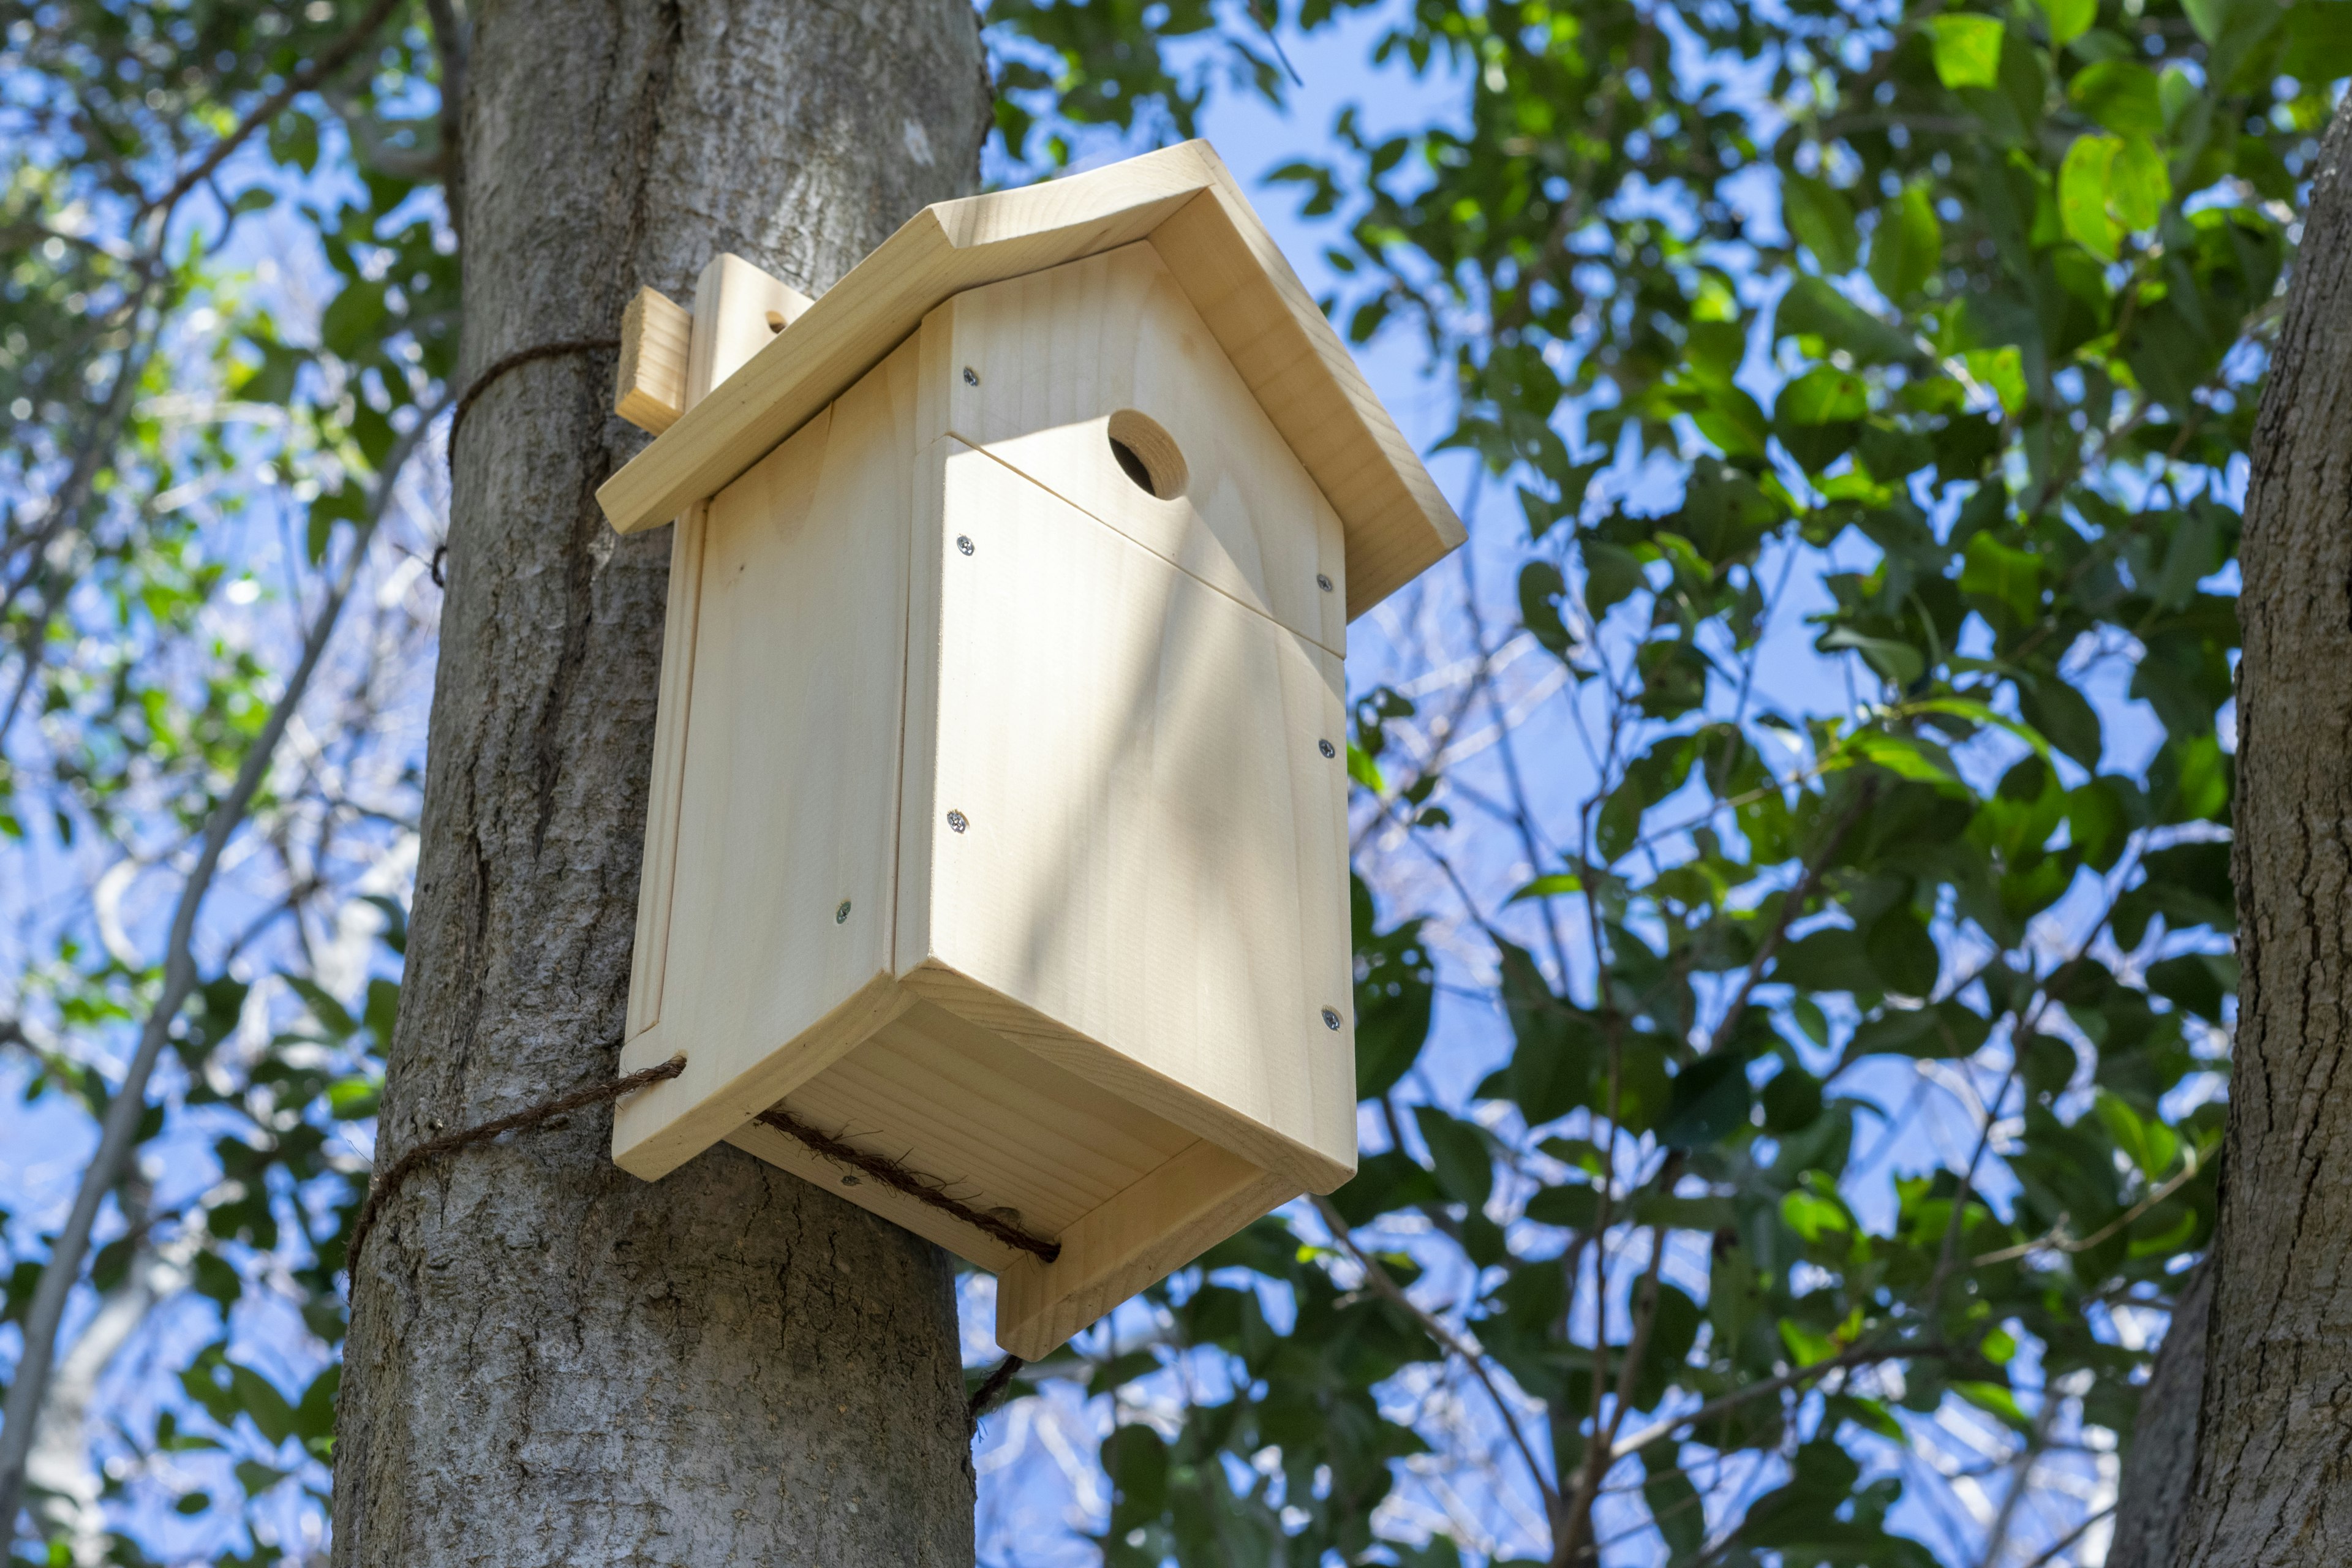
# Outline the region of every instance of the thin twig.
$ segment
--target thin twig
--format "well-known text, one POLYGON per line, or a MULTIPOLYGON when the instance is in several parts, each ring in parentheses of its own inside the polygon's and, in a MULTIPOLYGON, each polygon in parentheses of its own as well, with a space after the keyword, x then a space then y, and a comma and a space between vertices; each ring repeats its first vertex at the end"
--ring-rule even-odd
POLYGON ((1333 1237, 1362 1269, 1375 1290, 1408 1313, 1429 1337, 1443 1350, 1465 1362, 1492 1401, 1548 1509, 1558 1506, 1558 1494, 1537 1458, 1515 1415, 1486 1368, 1483 1355, 1461 1341, 1448 1327, 1411 1300, 1382 1265, 1358 1245, 1345 1218, 1326 1195, 1310 1194, 1311 1200, 1333 1237))
POLYGON ((275 118, 303 93, 313 89, 352 59, 389 16, 403 4, 403 0, 378 0, 352 28, 321 54, 295 70, 281 89, 257 106, 197 163, 161 194, 142 203, 141 215, 173 205, 190 190, 205 181, 253 132, 275 118))

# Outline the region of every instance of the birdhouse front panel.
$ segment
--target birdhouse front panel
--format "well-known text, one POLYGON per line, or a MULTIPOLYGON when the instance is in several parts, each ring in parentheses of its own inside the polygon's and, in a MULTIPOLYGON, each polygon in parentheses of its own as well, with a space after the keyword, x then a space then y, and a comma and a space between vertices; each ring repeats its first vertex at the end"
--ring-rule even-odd
POLYGON ((1339 517, 1234 368, 1156 247, 1140 243, 955 296, 925 321, 926 393, 946 391, 947 406, 926 416, 1206 584, 1341 656, 1346 652, 1347 544, 1339 517), (1117 460, 1114 441, 1132 461, 1117 460))
POLYGON ((1212 156, 1189 148, 1097 177, 932 209, 813 305, 730 309, 725 290, 757 270, 712 265, 692 318, 691 373, 661 438, 600 493, 625 530, 680 498, 625 1071, 683 1055, 681 1072, 617 1105, 614 1159, 650 1180, 722 1139, 888 1217, 998 1274, 999 1343, 1032 1358, 1285 1199, 1346 1182, 1356 1163, 1342 658, 1353 564, 1375 562, 1382 594, 1459 539, 1459 528, 1212 156))
MULTIPOLYGON (((936 634, 915 613, 916 647, 936 644, 935 685, 915 665, 901 858, 898 956, 900 979, 1265 1167, 1323 1192, 1353 1173, 1355 1117, 1340 661, 1324 648, 1215 589, 980 451, 944 442, 942 527, 936 546, 936 634)), ((1106 441, 1093 459, 1119 474, 1106 441)))

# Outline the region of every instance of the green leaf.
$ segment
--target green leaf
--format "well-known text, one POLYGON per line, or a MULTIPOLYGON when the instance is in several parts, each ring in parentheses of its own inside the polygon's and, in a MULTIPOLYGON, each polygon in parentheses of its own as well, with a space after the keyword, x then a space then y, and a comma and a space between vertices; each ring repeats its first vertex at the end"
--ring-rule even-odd
POLYGON ((1865 948, 1873 967, 1884 981, 1885 990, 1924 999, 1933 994, 1939 973, 1939 955, 1927 928, 1908 907, 1896 906, 1874 922, 1865 940, 1865 948))
POLYGON ((2095 1100, 2095 1110, 2120 1151, 2151 1181, 2160 1179, 2169 1172, 2180 1150, 2179 1137, 2160 1121, 2142 1114, 2120 1098, 2102 1089, 2095 1100))
POLYGON ((257 1498, 285 1479, 290 1472, 265 1464, 247 1460, 238 1462, 235 1467, 235 1475, 247 1498, 257 1498))
POLYGON ((2104 750, 2099 717, 2088 700, 2053 671, 2032 681, 2021 679, 2016 685, 2021 716, 2050 744, 2087 769, 2096 769, 2104 750))
POLYGON ((1386 785, 1375 760, 1351 741, 1346 747, 1346 766, 1350 779, 1376 795, 1385 795, 1386 785))
POLYGON ((1826 348, 1843 351, 1864 364, 1898 363, 1913 357, 1913 345, 1905 334, 1852 301, 1823 279, 1802 274, 1794 279, 1775 310, 1774 330, 1777 335, 1803 335, 1820 338, 1826 348))
POLYGON ((1574 1230, 1590 1230, 1598 1217, 1599 1192, 1591 1186, 1572 1184, 1542 1188, 1528 1200, 1524 1217, 1533 1222, 1574 1230))
POLYGON ((1573 873, 1552 873, 1536 878, 1515 891, 1507 902, 1517 902, 1527 899, 1544 898, 1577 893, 1582 890, 1582 880, 1573 873))
POLYGON ((1808 1243, 1817 1242, 1826 1235, 1850 1233, 1853 1227, 1851 1219, 1843 1205, 1830 1198, 1801 1189, 1789 1192, 1782 1200, 1781 1217, 1786 1224, 1808 1243))
POLYGON ((1450 1198, 1465 1205, 1474 1215, 1483 1208, 1492 1190, 1494 1172, 1486 1135, 1476 1127, 1430 1105, 1414 1106, 1414 1120, 1430 1152, 1440 1186, 1450 1198))
POLYGON ((1858 259, 1859 243, 1854 215, 1844 195, 1822 180, 1790 171, 1782 174, 1782 210, 1784 224, 1793 239, 1814 257, 1824 274, 1836 275, 1851 271, 1858 259))
POLYGON ((2116 59, 2097 62, 2078 72, 2068 87, 2068 100, 2099 125, 2120 135, 2151 137, 2163 133, 2164 122, 2157 74, 2134 60, 2116 59))
POLYGON ((1994 1415, 2018 1431, 2026 1432, 2032 1430, 2032 1423, 2025 1415, 2008 1388, 1994 1383, 1956 1380, 1949 1384, 1952 1391, 1969 1403, 1994 1415))
POLYGON ((1820 426, 1859 419, 1868 411, 1867 387, 1859 376, 1825 365, 1812 369, 1783 386, 1775 405, 1776 417, 1799 425, 1820 426))
POLYGON ((1970 377, 1995 392, 2004 413, 2013 418, 2026 410, 2027 392, 2021 354, 2016 347, 2007 346, 1995 349, 1969 351, 1962 358, 1970 377))
POLYGON ((2064 233, 2101 260, 2112 261, 2117 258, 2120 232, 2107 213, 2108 186, 2113 166, 2122 145, 2120 139, 2110 135, 2086 134, 2076 139, 2065 155, 2060 173, 2058 207, 2064 233))
POLYGON ((1850 650, 1860 653, 1880 677, 1900 687, 1909 688, 1927 673, 1926 657, 1910 645, 1890 639, 1869 637, 1846 627, 1836 627, 1820 638, 1817 647, 1825 653, 1850 650))
POLYGON ((2032 624, 2040 615, 2041 559, 2000 542, 1987 532, 1971 536, 1963 550, 1963 569, 1958 584, 1963 593, 1983 595, 2002 604, 2020 625, 2032 624))
POLYGON ((320 328, 321 345, 339 357, 352 358, 373 342, 388 313, 383 284, 359 279, 346 286, 322 312, 320 328))
POLYGON ((1656 1129, 1657 1141, 1664 1146, 1691 1148, 1718 1141, 1747 1123, 1752 1097, 1744 1060, 1728 1051, 1691 1061, 1675 1076, 1665 1111, 1656 1129))
POLYGON ((264 1439, 273 1445, 282 1442, 298 1429, 293 1408, 272 1383, 257 1372, 239 1364, 230 1363, 231 1389, 239 1405, 252 1419, 264 1439))
POLYGON ((1998 83, 2004 27, 1997 17, 1968 13, 1949 13, 1928 19, 1936 71, 1945 88, 1991 88, 1998 83))
POLYGON ((1870 245, 1869 269, 1871 277, 1889 300, 1903 301, 1918 293, 1940 269, 1943 244, 1942 229, 1928 186, 1922 181, 1906 185, 1896 198, 1881 206, 1870 245))
POLYGON ((2097 0, 2039 0, 2049 28, 2051 43, 2055 47, 2062 47, 2087 32, 2096 18, 2097 0))
POLYGON ((2111 168, 2109 179, 2110 203, 2113 212, 2126 229, 2136 232, 2156 228, 2173 191, 2164 157, 2146 136, 2127 136, 2111 168))

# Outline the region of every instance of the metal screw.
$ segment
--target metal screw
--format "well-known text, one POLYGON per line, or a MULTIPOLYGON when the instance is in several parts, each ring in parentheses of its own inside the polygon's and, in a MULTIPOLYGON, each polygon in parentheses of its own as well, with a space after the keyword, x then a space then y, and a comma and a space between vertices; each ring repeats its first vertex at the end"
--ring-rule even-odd
POLYGON ((1318 742, 1319 752, 1325 758, 1329 759, 1336 757, 1336 751, 1331 742, 1324 738, 1318 742))
POLYGON ((1327 574, 1318 573, 1316 577, 1316 582, 1319 589, 1327 594, 1334 591, 1334 585, 1330 577, 1327 574))
POLYGON ((845 924, 852 910, 851 900, 845 900, 837 906, 835 915, 836 924, 845 924))
POLYGON ((961 553, 968 557, 973 555, 975 547, 972 541, 966 535, 959 535, 956 540, 956 547, 961 553))
POLYGON ((962 368, 962 377, 966 384, 976 387, 980 384, 980 377, 975 369, 968 365, 962 368))
POLYGON ((1342 1021, 1340 1015, 1334 1009, 1327 1006, 1321 1009, 1321 1018, 1329 1030, 1337 1031, 1341 1028, 1342 1021))
POLYGON ((951 810, 947 813, 946 821, 950 829, 959 834, 965 832, 969 826, 969 819, 959 810, 951 810))

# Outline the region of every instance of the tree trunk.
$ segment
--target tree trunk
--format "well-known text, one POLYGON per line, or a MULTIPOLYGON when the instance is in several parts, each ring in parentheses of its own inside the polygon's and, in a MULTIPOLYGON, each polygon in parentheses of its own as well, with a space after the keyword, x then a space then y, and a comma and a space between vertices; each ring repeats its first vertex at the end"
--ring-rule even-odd
POLYGON ((2242 972, 2198 1447, 2196 1495, 2177 1556, 2181 1568, 2352 1563, 2352 106, 2337 113, 2321 152, 2278 342, 2253 437, 2242 562, 2244 643, 2238 684, 2239 761, 2234 852, 2242 972))
POLYGON ((2210 1262, 2200 1260, 2181 1283, 2164 1340, 2155 1358, 2124 1464, 2111 1542, 2104 1568, 2170 1568, 2190 1496, 2210 1312, 2211 1273, 2210 1262))
MULTIPOLYGON (((655 1184, 613 1167, 602 1109, 424 1167, 388 1206, 359 1264, 337 1436, 334 1558, 339 1564, 950 1564, 972 1561, 972 1488, 950 1264, 926 1242, 723 1145, 655 1184)), ((614 354, 592 350, 525 363, 486 384, 457 434, 449 563, 407 975, 379 1135, 379 1168, 422 1141, 614 1076, 629 973, 670 544, 667 530, 624 541, 604 524, 593 492, 644 440, 609 416, 614 354)), ((711 254, 730 249, 815 294, 926 203, 971 189, 989 99, 969 0, 817 7, 771 0, 671 0, 670 4, 493 0, 475 6, 464 123, 464 384, 520 349, 615 336, 624 303, 642 283, 683 300, 711 254)))

